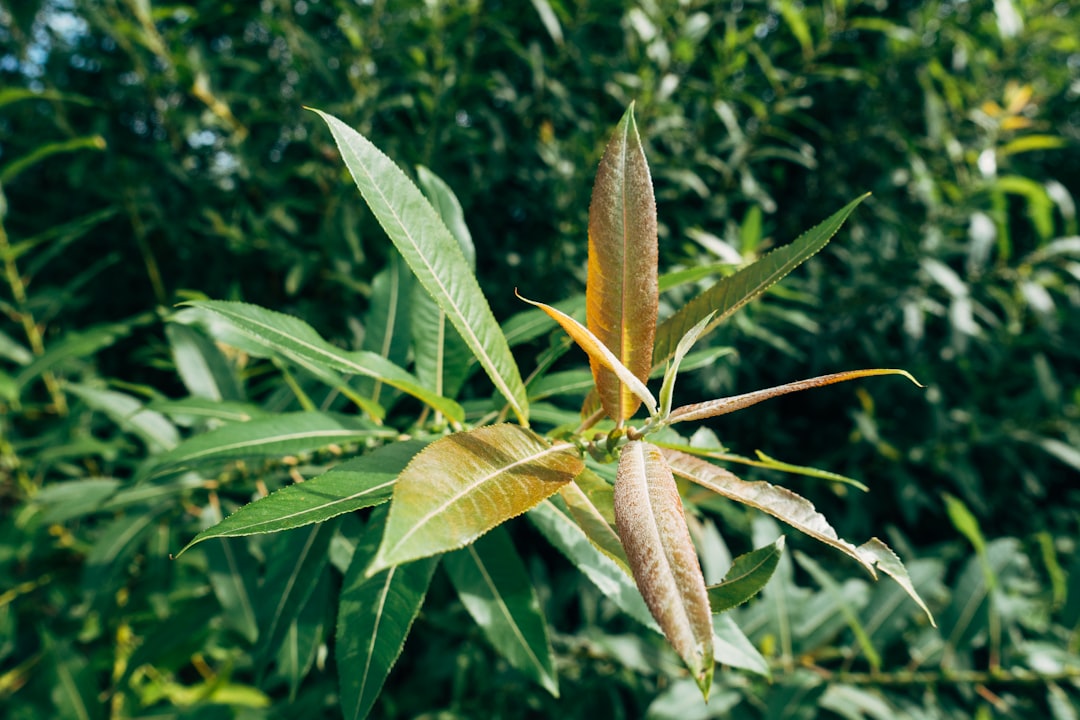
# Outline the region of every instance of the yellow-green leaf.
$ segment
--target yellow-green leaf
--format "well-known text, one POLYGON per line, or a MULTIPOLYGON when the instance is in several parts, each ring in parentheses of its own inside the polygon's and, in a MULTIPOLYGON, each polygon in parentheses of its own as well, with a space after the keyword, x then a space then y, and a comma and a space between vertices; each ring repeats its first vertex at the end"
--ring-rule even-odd
POLYGON ((672 646, 681 657, 707 699, 713 675, 713 629, 708 595, 699 561, 690 537, 681 501, 673 475, 659 448, 645 441, 631 441, 622 450, 614 492, 614 507, 617 526, 635 581, 650 611, 672 646))
POLYGON ((552 445, 527 429, 511 424, 503 424, 450 435, 428 446, 413 459, 397 479, 383 541, 367 574, 420 558, 464 547, 497 525, 528 510, 569 482, 585 467, 573 446, 565 444, 552 445))
MULTIPOLYGON (((651 367, 658 306, 657 239, 656 205, 648 166, 637 129, 631 105, 617 126, 598 168, 589 211, 588 240, 587 327, 642 383, 647 379, 651 367)), ((590 352, 591 366, 605 411, 616 422, 630 418, 639 405, 639 397, 606 365, 590 352)))

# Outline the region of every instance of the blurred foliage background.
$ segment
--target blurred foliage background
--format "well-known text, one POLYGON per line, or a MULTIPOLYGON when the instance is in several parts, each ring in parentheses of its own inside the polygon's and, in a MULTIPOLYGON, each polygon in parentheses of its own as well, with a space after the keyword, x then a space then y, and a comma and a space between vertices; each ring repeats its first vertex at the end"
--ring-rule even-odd
MULTIPOLYGON (((796 479, 845 537, 885 536, 901 552, 940 620, 934 630, 889 587, 870 584, 837 556, 789 554, 772 586, 734 617, 772 664, 772 679, 724 671, 707 709, 660 642, 615 613, 560 556, 525 553, 556 635, 562 696, 558 701, 515 674, 461 619, 464 611, 439 579, 376 712, 379 717, 921 718, 1080 717, 1080 563, 1077 558, 1080 447, 1080 6, 1063 0, 773 1, 613 0, 317 0, 154 4, 148 0, 13 0, 0 7, 0 511, 0 702, 7 717, 305 717, 336 713, 329 590, 342 576, 328 569, 297 618, 295 651, 254 645, 255 630, 236 620, 213 550, 167 558, 218 513, 331 458, 300 458, 300 466, 227 466, 217 475, 142 487, 124 484, 138 464, 205 421, 159 408, 197 391, 184 382, 183 353, 206 340, 162 319, 189 297, 243 299, 300 316, 345 346, 360 346, 375 274, 386 265, 388 244, 362 204, 324 127, 303 106, 321 107, 354 125, 403 166, 427 165, 459 195, 477 250, 479 276, 500 319, 519 310, 512 288, 550 301, 582 291, 590 185, 609 128, 633 100, 653 171, 660 218, 662 269, 746 262, 794 237, 864 191, 874 192, 829 247, 711 339, 738 352, 682 381, 685 395, 741 392, 816 374, 866 366, 906 367, 928 388, 876 380, 782 399, 716 420, 711 429, 728 448, 847 473, 872 486, 868 495, 796 479)), ((763 519, 702 500, 697 531, 706 569, 779 533, 763 519)), ((299 402, 267 367, 221 356, 237 381, 225 399, 279 412, 299 402)), ((269 593, 275 578, 259 576, 264 559, 288 546, 278 537, 235 541, 249 574, 269 593)))

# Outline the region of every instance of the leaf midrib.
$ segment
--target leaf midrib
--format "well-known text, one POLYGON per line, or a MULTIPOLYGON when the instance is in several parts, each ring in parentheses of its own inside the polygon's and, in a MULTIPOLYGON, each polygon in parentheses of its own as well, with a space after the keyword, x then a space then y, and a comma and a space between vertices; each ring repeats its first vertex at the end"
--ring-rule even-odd
POLYGON ((370 172, 366 164, 360 158, 360 151, 349 136, 343 136, 344 142, 353 153, 358 165, 364 173, 376 193, 393 218, 427 271, 431 280, 435 283, 460 323, 459 331, 463 330, 471 339, 470 345, 478 356, 482 355, 481 363, 490 369, 489 376, 522 420, 527 417, 514 394, 499 373, 494 359, 487 352, 453 297, 446 288, 411 233, 370 172))

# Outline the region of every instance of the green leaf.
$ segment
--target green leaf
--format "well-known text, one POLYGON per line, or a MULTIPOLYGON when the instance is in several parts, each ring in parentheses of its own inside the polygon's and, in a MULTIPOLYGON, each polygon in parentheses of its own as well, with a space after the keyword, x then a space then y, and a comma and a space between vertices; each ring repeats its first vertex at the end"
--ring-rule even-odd
POLYGON ((465 219, 464 211, 457 197, 447 183, 427 167, 421 165, 416 168, 418 185, 458 244, 469 267, 474 269, 476 264, 476 250, 465 219))
POLYGON ((106 500, 115 494, 122 482, 114 478, 96 477, 47 484, 30 499, 34 505, 41 506, 43 510, 41 521, 47 524, 60 523, 98 511, 106 500))
POLYGON ((69 641, 56 639, 49 631, 43 630, 41 634, 44 647, 44 659, 40 668, 45 674, 45 686, 50 688, 50 698, 53 704, 49 716, 66 720, 93 720, 104 717, 104 705, 97 697, 98 686, 95 669, 91 666, 85 654, 74 649, 69 641))
POLYGON ((250 403, 219 401, 198 397, 190 397, 177 400, 161 400, 149 402, 146 408, 172 418, 177 424, 186 426, 209 420, 224 423, 247 422, 255 419, 264 418, 271 414, 258 406, 250 403))
MULTIPOLYGON (((594 184, 589 212, 588 237, 587 328, 643 384, 652 366, 653 347, 658 307, 658 254, 656 206, 650 173, 637 129, 631 104, 617 126, 601 160, 594 184)), ((602 404, 608 416, 620 423, 634 415, 641 397, 626 380, 593 352, 588 353, 602 404)))
POLYGON ((400 654, 407 636, 422 604, 439 558, 427 558, 411 563, 390 568, 370 577, 366 573, 383 533, 384 512, 376 511, 361 538, 342 584, 338 612, 335 650, 340 686, 342 711, 346 720, 360 720, 368 716, 390 671, 400 654))
POLYGON ((730 413, 779 396, 814 388, 866 377, 886 375, 902 375, 918 386, 923 387, 917 380, 906 371, 897 369, 866 369, 835 373, 785 384, 752 392, 679 407, 671 412, 667 422, 673 424, 680 422, 704 419, 730 413))
POLYGON ((714 614, 712 618, 714 631, 714 655, 717 662, 722 664, 747 670, 766 677, 771 676, 769 664, 736 623, 731 613, 714 614))
POLYGON ((859 619, 858 609, 854 607, 845 595, 843 588, 813 559, 802 553, 796 551, 795 556, 797 561, 823 589, 827 593, 833 604, 842 614, 857 643, 873 672, 879 671, 881 666, 881 659, 866 630, 859 619))
POLYGON ((219 539, 203 547, 207 562, 207 573, 211 587, 222 608, 224 624, 253 644, 259 637, 259 627, 255 609, 257 592, 256 571, 256 560, 242 544, 219 539))
POLYGON ((457 421, 463 420, 464 412, 457 403, 437 395, 422 387, 416 378, 382 356, 369 352, 346 351, 332 345, 319 336, 311 326, 297 318, 245 303, 222 301, 195 301, 186 304, 211 312, 227 321, 230 328, 264 350, 288 359, 323 377, 329 372, 347 373, 369 377, 382 382, 416 398, 457 421))
POLYGON ((551 646, 546 623, 537 595, 531 584, 524 564, 515 549, 509 533, 503 528, 496 528, 468 546, 443 557, 443 564, 463 604, 489 641, 509 663, 557 697, 558 689, 551 646))
POLYGON ((685 357, 699 337, 712 317, 712 313, 710 313, 687 332, 679 342, 674 355, 664 375, 660 396, 660 418, 666 418, 670 412, 675 383, 680 367, 685 357))
POLYGON ((614 526, 613 489, 610 485, 590 470, 586 468, 573 482, 566 485, 560 490, 560 495, 577 524, 595 546, 620 566, 626 573, 630 573, 629 564, 621 542, 614 526), (586 487, 590 488, 591 492, 585 491, 586 487))
MULTIPOLYGON (((413 279, 407 267, 396 252, 391 252, 388 266, 376 274, 373 279, 369 308, 364 317, 364 332, 363 349, 387 359, 399 367, 404 366, 407 360, 411 335, 410 330, 412 311, 413 279)), ((380 383, 375 382, 372 398, 378 403, 380 383)))
POLYGON ((275 660, 275 675, 282 677, 289 685, 289 702, 295 702, 301 682, 310 671, 319 655, 320 647, 324 641, 329 618, 330 580, 331 574, 323 572, 320 577, 311 595, 298 616, 293 621, 287 631, 275 660))
POLYGON ((315 412, 298 412, 227 425, 188 439, 169 451, 153 457, 142 470, 142 474, 153 476, 206 463, 248 458, 278 457, 317 450, 331 444, 355 442, 371 438, 390 438, 396 436, 396 431, 379 427, 358 417, 315 412))
POLYGON ((56 342, 50 344, 44 353, 35 357, 15 375, 15 385, 21 389, 34 379, 64 362, 74 359, 84 361, 102 349, 111 345, 131 332, 133 324, 117 323, 99 325, 85 331, 68 333, 56 342))
POLYGON ((650 415, 656 415, 658 403, 643 381, 628 368, 590 330, 570 316, 549 305, 524 298, 519 294, 520 299, 541 309, 559 324, 589 356, 590 360, 612 371, 619 381, 625 385, 629 392, 645 403, 650 415))
POLYGON ((16 176, 30 167, 56 154, 64 154, 84 150, 102 151, 106 149, 106 140, 100 135, 88 135, 57 142, 38 144, 32 150, 18 158, 10 161, 0 170, 0 185, 10 185, 16 176))
MULTIPOLYGON (((421 286, 416 286, 414 293, 411 329, 415 356, 415 373, 426 386, 447 397, 455 397, 470 374, 474 360, 472 352, 431 296, 421 286)), ((470 268, 475 271, 475 250, 460 203, 447 184, 425 167, 419 166, 417 170, 418 183, 457 242, 470 268)))
POLYGON ((82 585, 84 592, 96 602, 106 597, 117 589, 116 584, 126 570, 127 562, 138 552, 154 525, 165 512, 171 509, 170 504, 156 507, 148 507, 137 513, 120 515, 108 521, 87 554, 82 570, 82 585))
POLYGON ((345 513, 381 504, 390 500, 396 478, 414 456, 429 443, 425 440, 414 439, 381 447, 363 456, 347 461, 312 479, 285 487, 240 508, 223 520, 198 534, 178 553, 177 557, 194 545, 212 538, 241 536, 282 531, 324 521, 345 513))
POLYGON ((529 511, 528 516, 544 537, 592 582, 602 594, 614 603, 618 608, 643 625, 660 634, 660 629, 647 607, 630 574, 607 555, 596 548, 567 510, 561 508, 552 500, 545 500, 529 511))
POLYGON ((345 162, 366 202, 419 281, 435 300, 468 345, 498 390, 506 399, 522 424, 527 424, 528 404, 520 373, 504 337, 456 241, 431 205, 402 171, 366 138, 333 116, 315 110, 328 124, 345 162))
POLYGON ((219 348, 208 338, 196 329, 175 323, 165 325, 165 332, 176 369, 188 391, 195 397, 221 401, 236 401, 244 399, 243 390, 234 370, 219 348))
POLYGON ((688 530, 682 503, 674 478, 659 448, 645 441, 631 441, 622 449, 614 491, 614 508, 618 531, 636 583, 648 607, 671 645, 681 657, 707 700, 714 670, 712 638, 713 632, 708 595, 699 561, 688 530))
POLYGON ((274 537, 267 552, 267 566, 266 577, 256 597, 256 613, 259 623, 259 643, 253 655, 265 665, 272 660, 280 648, 290 627, 308 600, 329 560, 328 547, 339 523, 330 521, 279 534, 274 537))
POLYGON ((901 562, 883 541, 874 538, 858 548, 839 537, 833 528, 808 500, 789 490, 763 481, 747 482, 738 478, 728 471, 703 460, 675 450, 664 450, 663 454, 676 475, 696 483, 734 501, 742 503, 765 512, 810 536, 841 551, 858 562, 875 580, 877 576, 875 567, 894 578, 923 609, 933 625, 933 616, 911 584, 901 562))
POLYGON ((823 248, 857 206, 870 195, 866 194, 856 199, 821 223, 799 237, 792 243, 769 253, 750 265, 720 280, 661 323, 656 332, 653 366, 663 366, 674 352, 680 339, 685 336, 686 332, 711 312, 717 313, 704 330, 706 334, 739 309, 770 287, 823 248))
POLYGON ((711 610, 714 614, 721 613, 744 603, 754 596, 765 586, 775 570, 784 547, 784 536, 781 535, 774 543, 754 550, 736 558, 731 567, 721 582, 708 588, 711 610))
POLYGON ((395 487, 385 536, 370 573, 398 564, 463 547, 497 525, 526 511, 570 481, 583 469, 584 464, 573 447, 565 444, 552 445, 527 429, 510 423, 453 434, 434 442, 418 454, 399 476, 395 487))
POLYGON ((124 393, 80 384, 68 384, 66 390, 80 398, 91 408, 105 414, 122 429, 132 433, 141 439, 151 453, 172 449, 179 443, 180 438, 175 426, 159 413, 146 408, 138 399, 124 393))

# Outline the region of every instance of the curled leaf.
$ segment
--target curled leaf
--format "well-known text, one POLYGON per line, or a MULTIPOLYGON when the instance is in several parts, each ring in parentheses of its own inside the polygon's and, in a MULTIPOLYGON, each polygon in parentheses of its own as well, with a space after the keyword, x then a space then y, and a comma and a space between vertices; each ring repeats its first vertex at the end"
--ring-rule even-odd
POLYGON ((612 371, 625 386, 632 393, 646 405, 651 416, 657 413, 657 401, 645 384, 629 369, 586 327, 570 316, 546 304, 530 300, 518 294, 520 299, 541 309, 560 325, 589 356, 591 362, 595 362, 612 371))
POLYGON ((835 373, 811 378, 739 395, 683 406, 672 411, 668 419, 669 424, 686 421, 703 419, 733 412, 776 397, 800 391, 865 377, 885 375, 902 375, 921 387, 920 383, 904 369, 864 369, 835 373))
POLYGON ((877 569, 893 577, 908 594, 926 613, 932 624, 934 620, 929 610, 913 586, 901 561, 885 543, 875 538, 858 547, 840 538, 824 516, 805 498, 787 489, 762 481, 749 482, 740 479, 730 472, 699 458, 674 450, 664 450, 663 454, 675 475, 687 479, 730 499, 758 509, 771 515, 806 534, 841 551, 858 562, 872 577, 877 578, 877 569))

